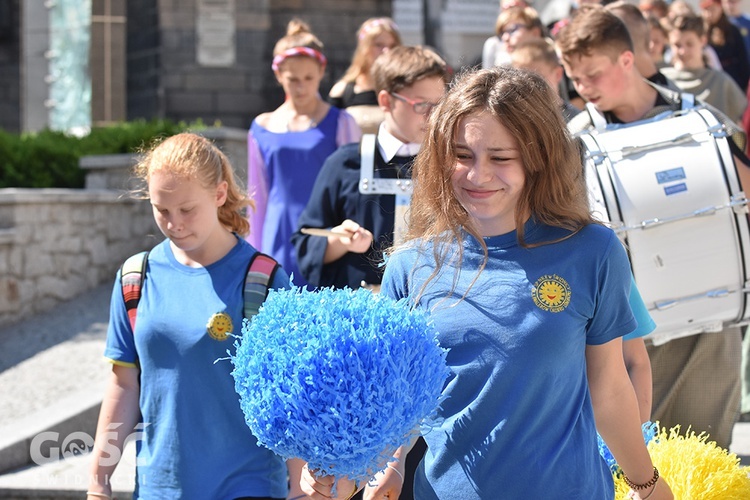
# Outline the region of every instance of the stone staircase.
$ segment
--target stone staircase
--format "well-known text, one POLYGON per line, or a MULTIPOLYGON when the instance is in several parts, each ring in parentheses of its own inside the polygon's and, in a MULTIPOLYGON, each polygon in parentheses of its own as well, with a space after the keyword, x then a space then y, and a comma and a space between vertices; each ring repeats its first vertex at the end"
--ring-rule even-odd
MULTIPOLYGON (((113 285, 109 283, 92 289, 43 313, 24 319, 17 323, 0 328, 0 498, 82 498, 87 486, 88 457, 84 448, 93 442, 102 394, 110 366, 102 356, 107 328, 109 299, 113 285)), ((135 447, 128 450, 114 479, 119 498, 128 498, 132 495, 135 447)))

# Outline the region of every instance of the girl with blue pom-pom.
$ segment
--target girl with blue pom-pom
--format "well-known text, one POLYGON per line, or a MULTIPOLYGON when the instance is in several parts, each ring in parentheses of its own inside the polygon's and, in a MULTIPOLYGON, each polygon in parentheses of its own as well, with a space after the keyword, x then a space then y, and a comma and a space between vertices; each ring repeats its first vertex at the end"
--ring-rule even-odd
MULTIPOLYGON (((89 500, 112 498, 110 479, 126 441, 138 435, 135 498, 229 499, 248 498, 282 499, 301 495, 298 485, 302 462, 290 460, 288 465, 271 451, 261 446, 246 424, 234 389, 230 362, 214 363, 232 349, 233 337, 239 335, 243 319, 245 275, 257 250, 241 238, 250 229, 241 211, 252 203, 238 185, 228 158, 206 138, 186 132, 166 139, 146 155, 136 168, 136 175, 146 183, 145 194, 153 208, 155 222, 166 238, 148 253, 136 310, 125 299, 126 291, 118 274, 113 291, 105 356, 113 365, 102 403, 90 470, 89 500), (292 480, 292 491, 288 492, 287 479, 292 480)), ((289 276, 280 268, 270 280, 270 288, 289 288, 289 276)))
MULTIPOLYGON (((597 447, 597 428, 620 465, 635 498, 658 500, 673 498, 669 486, 652 463, 641 433, 638 403, 623 361, 622 338, 637 326, 629 305, 630 269, 625 251, 613 231, 591 220, 578 150, 568 135, 552 89, 538 75, 511 68, 497 68, 464 74, 431 114, 428 133, 413 170, 414 189, 407 239, 388 258, 381 292, 396 299, 407 298, 417 307, 429 310, 452 373, 443 390, 444 399, 436 417, 421 425, 428 449, 415 477, 415 499, 561 498, 586 500, 615 498, 613 478, 597 447)), ((331 498, 331 479, 303 472, 302 489, 314 498, 331 498)), ((399 490, 395 481, 384 481, 377 493, 391 496, 399 490)))

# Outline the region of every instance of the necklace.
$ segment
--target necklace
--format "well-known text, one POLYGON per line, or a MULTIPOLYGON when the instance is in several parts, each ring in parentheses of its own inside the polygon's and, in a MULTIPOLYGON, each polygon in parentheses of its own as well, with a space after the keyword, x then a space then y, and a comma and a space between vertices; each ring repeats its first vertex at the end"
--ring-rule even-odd
POLYGON ((290 116, 287 122, 286 127, 287 131, 304 131, 316 127, 317 123, 312 117, 308 116, 308 126, 304 128, 300 127, 293 127, 294 120, 302 115, 295 116, 290 116))
POLYGON ((306 115, 302 114, 290 114, 287 122, 286 127, 287 131, 303 131, 315 128, 318 124, 314 117, 317 116, 320 108, 321 102, 319 101, 311 113, 306 115), (308 123, 306 128, 297 127, 293 127, 294 120, 302 116, 307 116, 308 123))

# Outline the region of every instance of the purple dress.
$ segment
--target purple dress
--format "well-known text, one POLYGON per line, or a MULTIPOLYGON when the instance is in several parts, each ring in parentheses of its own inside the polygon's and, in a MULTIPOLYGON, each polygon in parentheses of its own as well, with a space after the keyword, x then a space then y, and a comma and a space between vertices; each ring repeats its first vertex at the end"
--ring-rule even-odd
MULTIPOLYGON (((307 203, 318 173, 327 157, 337 149, 342 135, 339 130, 339 117, 344 112, 332 106, 323 120, 316 126, 304 131, 292 131, 281 133, 271 132, 253 120, 249 135, 249 162, 248 181, 251 196, 257 204, 257 211, 250 216, 251 234, 247 241, 279 261, 287 273, 293 276, 294 283, 300 286, 308 284, 297 267, 294 248, 291 243, 291 235, 296 231, 299 217, 307 203)), ((358 137, 356 133, 351 137, 346 137, 344 142, 357 141, 358 137)), ((350 115, 346 114, 345 121, 353 120, 350 115)))

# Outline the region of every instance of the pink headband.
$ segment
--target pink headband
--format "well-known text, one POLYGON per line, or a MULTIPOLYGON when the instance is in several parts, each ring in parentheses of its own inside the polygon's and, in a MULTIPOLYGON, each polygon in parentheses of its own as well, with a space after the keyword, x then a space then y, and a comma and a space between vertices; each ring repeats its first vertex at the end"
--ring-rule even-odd
POLYGON ((327 59, 322 53, 312 48, 306 47, 295 47, 286 50, 273 58, 272 65, 273 71, 277 71, 281 63, 287 58, 297 56, 305 56, 314 58, 324 67, 327 63, 327 59))
POLYGON ((385 19, 379 18, 371 21, 363 26, 360 30, 358 37, 359 40, 361 40, 376 28, 380 26, 386 26, 390 28, 394 31, 398 32, 398 28, 394 21, 385 19))

